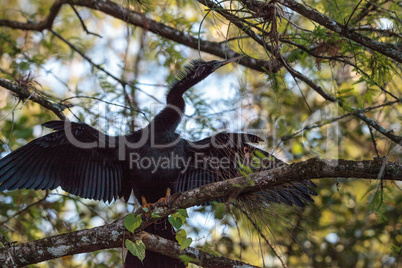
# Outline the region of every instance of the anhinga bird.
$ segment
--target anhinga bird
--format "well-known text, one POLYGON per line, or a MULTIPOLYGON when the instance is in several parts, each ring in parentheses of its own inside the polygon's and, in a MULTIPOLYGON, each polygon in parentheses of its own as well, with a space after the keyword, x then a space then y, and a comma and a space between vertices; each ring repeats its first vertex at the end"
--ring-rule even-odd
MULTIPOLYGON (((0 191, 19 189, 49 190, 60 187, 67 192, 85 198, 107 201, 123 197, 127 202, 133 190, 135 198, 142 198, 148 202, 156 202, 165 195, 168 188, 173 192, 186 191, 205 184, 235 177, 240 171, 243 165, 250 166, 254 151, 258 151, 261 165, 253 170, 269 169, 285 164, 268 153, 249 144, 262 141, 255 135, 224 132, 196 142, 190 142, 180 137, 176 132, 185 110, 183 95, 186 91, 222 66, 234 61, 239 57, 224 61, 209 61, 193 60, 172 84, 166 98, 166 107, 144 128, 125 136, 109 136, 102 133, 86 124, 60 121, 51 121, 42 125, 55 131, 30 142, 0 160, 0 191), (221 166, 213 164, 223 159, 227 159, 221 166)), ((311 195, 317 195, 312 188, 316 186, 310 180, 281 186, 255 194, 249 194, 239 198, 246 203, 255 202, 266 208, 270 202, 291 205, 304 206, 304 202, 313 202, 311 195)), ((185 267, 180 261, 157 253, 147 251, 143 264, 135 256, 129 255, 126 260, 126 267, 185 267)), ((148 227, 147 231, 154 233, 168 239, 174 240, 174 234, 170 224, 166 223, 148 227)))

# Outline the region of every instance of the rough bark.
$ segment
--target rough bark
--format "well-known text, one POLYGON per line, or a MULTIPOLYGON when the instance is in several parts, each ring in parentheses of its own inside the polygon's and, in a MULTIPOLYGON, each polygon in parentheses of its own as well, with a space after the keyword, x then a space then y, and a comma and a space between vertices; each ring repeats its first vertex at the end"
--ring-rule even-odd
POLYGON ((34 91, 33 92, 29 91, 27 87, 22 85, 18 85, 14 84, 9 81, 0 78, 0 86, 6 89, 11 91, 16 97, 22 100, 24 100, 28 99, 32 101, 37 103, 47 109, 51 111, 57 116, 64 121, 65 117, 66 116, 62 113, 68 106, 59 102, 60 103, 52 102, 50 101, 43 96, 34 91))
MULTIPOLYGON (((233 193, 259 191, 283 184, 287 182, 318 178, 336 178, 340 177, 368 179, 380 179, 402 181, 402 163, 387 162, 384 157, 370 161, 324 160, 314 158, 306 161, 292 164, 288 166, 252 174, 247 178, 241 177, 206 185, 184 193, 175 200, 171 207, 158 207, 153 211, 162 217, 173 213, 180 208, 186 208, 204 203, 222 197, 229 197, 233 193)), ((247 265, 243 263, 236 263, 232 260, 214 256, 191 248, 181 251, 176 243, 170 241, 166 241, 159 237, 141 231, 158 219, 152 219, 143 222, 134 235, 125 231, 123 218, 113 223, 98 227, 45 238, 40 240, 0 249, 0 262, 7 267, 26 265, 74 254, 89 252, 110 248, 122 247, 125 238, 136 239, 141 239, 149 250, 174 257, 185 254, 196 260, 195 262, 206 267, 223 267, 233 265, 247 265)))
MULTIPOLYGON (((91 1, 93 0, 78 0, 72 2, 68 0, 57 0, 50 9, 48 16, 44 19, 38 22, 22 22, 0 19, 0 26, 23 30, 43 31, 51 28, 54 20, 63 5, 72 3, 72 5, 86 7, 90 9, 101 11, 101 12, 133 25, 141 27, 148 31, 189 47, 204 52, 223 58, 232 58, 240 55, 238 53, 230 49, 226 42, 212 42, 196 38, 186 33, 146 17, 145 15, 107 0, 91 1)), ((279 70, 279 66, 277 61, 266 61, 249 58, 243 58, 239 60, 242 65, 252 69, 260 71, 269 70, 279 70)))

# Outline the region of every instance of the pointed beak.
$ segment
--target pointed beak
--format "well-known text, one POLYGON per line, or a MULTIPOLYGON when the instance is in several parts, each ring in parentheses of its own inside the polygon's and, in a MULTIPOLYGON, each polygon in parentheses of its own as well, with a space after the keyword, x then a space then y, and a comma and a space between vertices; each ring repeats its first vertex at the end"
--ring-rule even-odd
POLYGON ((245 56, 246 55, 240 55, 242 56, 238 56, 224 61, 219 62, 221 63, 221 66, 227 65, 227 64, 235 61, 245 56))

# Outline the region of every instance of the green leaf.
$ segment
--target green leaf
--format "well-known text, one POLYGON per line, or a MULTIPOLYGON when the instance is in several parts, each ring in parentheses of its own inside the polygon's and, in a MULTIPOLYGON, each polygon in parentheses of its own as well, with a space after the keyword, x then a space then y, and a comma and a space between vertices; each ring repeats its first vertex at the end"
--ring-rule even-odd
POLYGON ((143 240, 136 240, 135 243, 128 239, 125 240, 125 245, 128 250, 135 256, 139 258, 141 261, 142 262, 145 257, 145 248, 146 250, 145 244, 141 241, 143 240))
POLYGON ((177 232, 175 237, 179 244, 180 244, 181 248, 181 249, 185 249, 185 248, 189 247, 192 242, 192 238, 187 238, 187 235, 185 230, 182 229, 178 231, 177 232))
POLYGON ((178 236, 182 238, 185 238, 186 236, 187 235, 185 230, 184 229, 178 230, 176 234, 176 240, 178 236))
POLYGON ((225 204, 213 201, 214 209, 214 217, 219 220, 222 220, 225 214, 226 207, 225 204))
POLYGON ((132 214, 127 215, 125 219, 124 220, 124 225, 128 231, 133 232, 140 226, 142 222, 141 215, 134 216, 133 212, 132 214))
POLYGON ((181 243, 179 243, 181 247, 181 249, 184 249, 190 246, 192 242, 192 238, 188 237, 190 238, 187 238, 181 241, 181 243))
POLYGON ((178 209, 178 213, 184 217, 187 218, 189 218, 188 214, 186 209, 178 209))
POLYGON ((185 223, 186 219, 187 218, 189 217, 187 211, 184 209, 179 209, 178 212, 175 213, 169 216, 169 222, 177 229, 181 228, 184 223, 185 223))
POLYGON ((393 244, 392 243, 391 249, 394 255, 396 256, 400 255, 400 253, 402 250, 402 246, 397 245, 393 244))
POLYGON ((151 213, 151 218, 159 218, 162 217, 154 212, 151 213))
POLYGON ((182 229, 180 230, 178 230, 175 237, 179 244, 181 245, 182 241, 186 239, 187 238, 186 231, 182 229))
POLYGON ((176 229, 180 229, 178 228, 182 227, 183 223, 182 219, 180 217, 176 217, 172 215, 168 218, 168 220, 176 229))
POLYGON ((191 262, 192 263, 196 263, 200 262, 198 260, 187 255, 179 255, 179 259, 186 265, 191 262))

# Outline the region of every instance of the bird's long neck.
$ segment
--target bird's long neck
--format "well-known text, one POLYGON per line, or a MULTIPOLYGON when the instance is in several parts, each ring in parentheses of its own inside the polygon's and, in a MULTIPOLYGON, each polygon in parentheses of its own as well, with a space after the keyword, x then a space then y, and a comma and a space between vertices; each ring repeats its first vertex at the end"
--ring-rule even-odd
POLYGON ((182 119, 185 109, 185 102, 183 98, 183 93, 189 88, 180 87, 181 83, 176 83, 170 90, 167 96, 166 101, 166 106, 161 112, 157 114, 153 120, 154 128, 156 133, 165 132, 175 132, 175 131, 182 119))
POLYGON ((154 118, 153 122, 156 133, 165 132, 174 132, 178 126, 183 116, 185 108, 185 103, 183 98, 183 94, 190 88, 198 83, 205 78, 211 73, 210 69, 203 68, 199 68, 199 64, 203 64, 204 62, 200 60, 196 60, 189 65, 185 67, 183 71, 179 74, 179 78, 172 84, 170 89, 167 95, 166 102, 166 107, 154 118))

